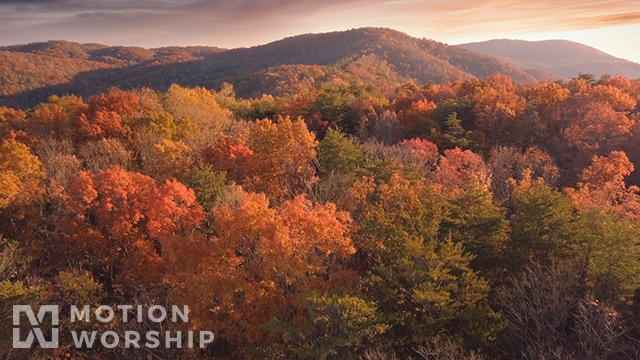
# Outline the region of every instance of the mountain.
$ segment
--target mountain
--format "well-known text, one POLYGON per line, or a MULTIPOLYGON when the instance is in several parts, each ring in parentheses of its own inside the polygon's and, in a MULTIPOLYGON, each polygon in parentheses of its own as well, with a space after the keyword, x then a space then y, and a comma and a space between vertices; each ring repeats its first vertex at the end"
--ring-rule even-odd
MULTIPOLYGON (((95 71, 107 69, 122 69, 134 66, 146 67, 200 59, 208 55, 225 50, 213 47, 169 47, 153 49, 146 49, 139 47, 107 46, 99 44, 81 44, 65 41, 50 41, 46 42, 0 47, 0 95, 7 96, 74 82, 79 74, 91 74, 95 71)), ((91 75, 86 80, 91 81, 91 75)), ((68 88, 73 91, 73 85, 68 88)))
POLYGON ((578 43, 563 40, 531 41, 503 39, 457 45, 461 48, 496 57, 506 62, 523 69, 533 76, 540 80, 547 78, 566 78, 575 77, 579 72, 595 74, 596 78, 606 74, 613 75, 621 75, 631 79, 640 78, 640 64, 614 57, 595 48, 578 43))
POLYGON ((149 87, 164 90, 174 82, 184 86, 203 86, 217 89, 224 81, 234 84, 239 96, 254 97, 264 94, 285 95, 311 89, 325 83, 360 85, 394 86, 405 81, 441 83, 458 78, 482 78, 494 74, 508 75, 518 82, 531 83, 536 79, 517 67, 486 55, 431 40, 415 38, 394 30, 378 28, 362 28, 346 31, 295 36, 260 46, 227 50, 205 47, 176 47, 153 49, 134 47, 110 47, 98 44, 81 44, 59 41, 2 47, 0 51, 0 104, 25 107, 36 104, 52 94, 69 94, 90 95, 114 86, 125 88, 149 87))

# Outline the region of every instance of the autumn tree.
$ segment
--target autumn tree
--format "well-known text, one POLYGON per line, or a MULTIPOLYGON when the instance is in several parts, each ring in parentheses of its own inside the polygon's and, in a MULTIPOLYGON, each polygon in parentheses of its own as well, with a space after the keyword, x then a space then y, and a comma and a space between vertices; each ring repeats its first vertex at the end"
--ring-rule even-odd
POLYGON ((230 178, 243 185, 247 190, 264 192, 272 198, 278 199, 300 193, 315 180, 315 172, 311 163, 316 155, 317 142, 314 135, 308 131, 304 122, 300 119, 281 118, 276 122, 266 119, 248 124, 246 133, 241 136, 230 138, 223 137, 215 147, 205 149, 204 154, 205 159, 219 171, 226 171, 230 178))
POLYGON ((601 208, 609 212, 627 217, 633 220, 637 220, 640 207, 640 197, 637 186, 626 187, 625 178, 633 172, 634 167, 624 152, 614 151, 606 156, 594 156, 591 165, 585 169, 581 175, 577 189, 566 189, 575 207, 580 210, 585 210, 595 207, 601 208))
POLYGON ((26 120, 25 122, 27 116, 26 112, 6 107, 0 107, 0 139, 3 139, 7 137, 13 132, 26 129, 26 120))
POLYGON ((425 99, 413 101, 408 108, 403 108, 399 105, 401 101, 399 98, 394 101, 394 108, 398 116, 399 121, 407 132, 414 135, 420 135, 424 136, 430 134, 432 129, 438 130, 437 125, 433 118, 434 111, 438 107, 432 102, 425 99))
POLYGON ((24 205, 34 199, 42 193, 42 182, 46 176, 39 159, 31 153, 30 149, 24 144, 15 140, 10 138, 3 141, 0 145, 0 209, 13 204, 18 205, 24 205))
MULTIPOLYGON (((561 119, 563 104, 570 95, 570 91, 559 84, 555 82, 542 82, 527 89, 525 93, 527 100, 527 105, 532 108, 537 114, 544 129, 540 129, 553 138, 563 127, 561 119)), ((546 142, 543 138, 535 140, 546 142)))
MULTIPOLYGON (((169 89, 166 94, 162 95, 161 102, 165 111, 170 114, 174 123, 177 128, 176 131, 182 141, 183 141, 190 147, 198 150, 209 143, 216 140, 232 123, 232 112, 219 106, 214 95, 208 90, 201 87, 190 89, 174 84, 169 89)), ((168 116, 165 114, 158 114, 161 116, 168 116)), ((168 122, 168 118, 163 121, 168 122)))
POLYGON ((469 185, 478 186, 478 187, 488 189, 491 183, 491 178, 489 170, 482 158, 469 150, 462 150, 458 148, 443 151, 445 156, 442 156, 433 177, 430 181, 438 184, 448 191, 454 193, 469 185))
POLYGON ((76 125, 77 118, 87 110, 87 105, 83 102, 81 98, 74 96, 64 96, 66 97, 50 96, 48 103, 43 103, 35 108, 27 123, 27 129, 34 137, 46 137, 53 136, 57 138, 67 137, 71 138, 76 136, 77 123, 76 125))
POLYGON ((487 142, 492 145, 505 144, 521 144, 529 134, 523 121, 526 100, 517 94, 516 87, 509 77, 491 76, 485 80, 487 86, 480 91, 475 97, 475 101, 474 112, 477 117, 477 130, 483 134, 487 142))
POLYGON ((285 201, 280 208, 270 208, 268 199, 262 194, 245 194, 237 205, 220 207, 215 210, 215 227, 217 234, 209 243, 188 244, 172 247, 170 256, 175 260, 169 279, 176 285, 172 296, 181 301, 188 301, 192 306, 197 324, 205 324, 227 342, 234 345, 234 356, 250 356, 243 347, 250 343, 259 352, 282 343, 289 344, 285 349, 289 352, 307 344, 299 338, 300 333, 295 332, 282 339, 282 326, 306 328, 313 325, 306 312, 304 299, 309 296, 344 292, 351 282, 350 272, 343 268, 355 250, 348 233, 349 214, 337 211, 333 204, 313 205, 303 196, 285 201), (191 252, 195 248, 199 249, 197 253, 191 252))
POLYGON ((163 266, 161 251, 163 241, 190 234, 203 218, 202 208, 197 204, 194 192, 176 181, 168 181, 158 187, 152 178, 136 173, 127 172, 116 165, 95 175, 90 172, 81 172, 69 184, 63 213, 53 234, 55 241, 48 238, 42 244, 51 254, 46 264, 55 268, 82 267, 91 271, 104 286, 105 291, 129 294, 136 289, 145 291, 160 283, 163 266))
POLYGON ((629 133, 633 124, 624 113, 615 111, 612 107, 606 104, 595 102, 591 102, 581 109, 584 115, 581 116, 568 126, 563 132, 565 141, 571 146, 582 153, 590 155, 605 153, 617 149, 629 133))
POLYGON ((560 169, 555 165, 553 160, 550 155, 536 147, 531 147, 523 151, 513 147, 495 147, 492 151, 488 164, 491 171, 491 190, 497 200, 503 200, 508 199, 513 188, 509 183, 509 179, 521 180, 526 170, 533 178, 542 178, 549 186, 555 186, 560 175, 560 169))
POLYGON ((139 137, 134 144, 135 160, 141 172, 158 180, 162 180, 176 178, 183 180, 186 174, 193 163, 194 151, 186 144, 182 141, 178 140, 171 140, 162 137, 155 131, 147 127, 138 130, 139 137))
POLYGON ((138 114, 139 110, 140 100, 137 94, 133 91, 124 91, 113 87, 108 93, 102 93, 89 99, 88 104, 88 111, 93 113, 101 111, 114 112, 120 116, 125 124, 130 124, 138 114))
POLYGON ((433 170, 439 159, 438 147, 436 145, 425 139, 413 138, 414 139, 405 140, 399 143, 399 147, 406 150, 415 160, 420 167, 428 171, 433 170))

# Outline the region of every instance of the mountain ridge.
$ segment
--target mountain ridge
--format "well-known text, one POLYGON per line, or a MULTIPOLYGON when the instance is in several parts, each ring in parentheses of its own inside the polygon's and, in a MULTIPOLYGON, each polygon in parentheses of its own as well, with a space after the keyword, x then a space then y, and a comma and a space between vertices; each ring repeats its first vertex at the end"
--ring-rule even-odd
POLYGON ((262 45, 244 48, 229 49, 201 46, 152 48, 113 46, 92 43, 82 44, 65 41, 54 41, 0 47, 0 105, 23 107, 33 106, 51 95, 75 94, 86 97, 112 87, 129 88, 148 87, 163 91, 174 83, 184 86, 203 86, 209 88, 218 88, 225 82, 233 83, 240 97, 258 97, 267 94, 284 96, 316 89, 326 84, 349 85, 374 85, 380 87, 394 87, 405 81, 442 83, 456 79, 482 78, 495 74, 505 75, 520 83, 533 83, 543 78, 552 78, 556 75, 544 69, 531 68, 524 70, 510 57, 507 61, 458 46, 452 46, 434 40, 413 37, 396 30, 370 27, 324 33, 296 35, 262 45))
MULTIPOLYGON (((555 39, 551 40, 532 41, 512 39, 496 39, 487 41, 461 44, 456 46, 498 58, 521 68, 531 74, 531 71, 540 71, 557 78, 567 79, 575 76, 580 72, 594 74, 597 78, 606 75, 619 75, 631 78, 640 78, 640 64, 624 59, 616 57, 593 47, 572 41, 555 39)), ((538 80, 542 79, 538 76, 538 80)))

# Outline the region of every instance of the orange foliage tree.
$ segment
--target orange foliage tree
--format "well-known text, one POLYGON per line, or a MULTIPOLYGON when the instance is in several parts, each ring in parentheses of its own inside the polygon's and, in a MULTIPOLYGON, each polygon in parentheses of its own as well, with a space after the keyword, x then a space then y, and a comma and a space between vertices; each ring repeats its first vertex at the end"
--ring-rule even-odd
POLYGON ((116 165, 95 175, 88 171, 81 172, 70 183, 64 200, 66 212, 62 215, 54 232, 56 239, 45 239, 43 246, 51 252, 50 266, 59 267, 83 267, 93 272, 103 283, 107 291, 117 291, 127 294, 141 288, 149 289, 161 283, 164 264, 161 256, 163 242, 190 235, 204 218, 204 210, 197 204, 194 192, 177 181, 167 181, 159 187, 152 178, 138 173, 128 172, 116 165))
POLYGON ((232 138, 222 138, 216 146, 205 149, 203 156, 218 170, 227 172, 230 178, 243 185, 247 190, 252 191, 264 192, 271 198, 277 199, 297 194, 302 191, 315 180, 315 173, 312 162, 316 155, 317 142, 313 133, 309 132, 304 122, 300 119, 281 118, 276 122, 266 119, 249 124, 245 135, 232 138))
POLYGON ((624 179, 633 172, 634 166, 629 160, 625 153, 621 151, 614 151, 606 156, 593 156, 592 164, 583 171, 577 189, 567 189, 575 207, 582 211, 592 208, 602 208, 610 212, 628 217, 636 221, 640 220, 640 196, 638 186, 627 187, 624 179))
POLYGON ((224 206, 214 210, 216 236, 209 241, 203 240, 172 247, 169 255, 174 261, 167 280, 174 285, 173 296, 180 301, 191 304, 197 323, 212 329, 227 341, 234 344, 253 344, 257 347, 265 347, 278 337, 275 333, 270 333, 266 326, 275 320, 299 325, 305 322, 305 313, 302 303, 308 295, 343 291, 350 282, 350 272, 345 270, 344 264, 355 251, 348 233, 349 213, 337 211, 333 204, 313 205, 303 195, 284 202, 280 208, 271 208, 267 197, 262 194, 249 193, 244 195, 237 206, 224 206))

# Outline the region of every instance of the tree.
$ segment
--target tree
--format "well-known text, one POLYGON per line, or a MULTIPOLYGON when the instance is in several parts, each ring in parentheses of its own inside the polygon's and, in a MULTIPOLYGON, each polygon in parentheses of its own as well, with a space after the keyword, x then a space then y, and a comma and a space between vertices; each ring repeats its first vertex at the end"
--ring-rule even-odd
MULTIPOLYGON (((325 123, 330 126, 332 125, 340 127, 346 133, 351 134, 355 133, 358 123, 353 107, 354 97, 346 87, 341 87, 336 89, 324 89, 318 93, 313 101, 309 110, 311 114, 319 114, 319 123, 325 123)), ((315 128, 310 126, 311 129, 315 131, 320 139, 323 135, 327 128, 315 128)))
POLYGON ((115 89, 112 93, 108 94, 103 93, 93 97, 89 101, 86 110, 78 115, 74 120, 74 131, 73 135, 78 141, 82 141, 90 139, 97 140, 104 138, 126 138, 131 134, 131 130, 129 126, 137 112, 139 101, 138 97, 132 92, 126 92, 115 89))
POLYGON ((608 105, 591 101, 581 109, 584 115, 573 121, 563 132, 564 138, 568 145, 582 153, 591 156, 602 153, 606 153, 619 148, 629 134, 633 124, 624 113, 618 112, 614 110, 608 105))
POLYGON ((527 267, 523 273, 514 276, 499 291, 497 306, 503 315, 506 325, 499 338, 506 358, 543 359, 607 359, 612 357, 634 358, 638 350, 637 344, 633 344, 634 340, 627 340, 622 317, 607 302, 596 299, 580 285, 579 270, 569 264, 552 263, 544 266, 536 265, 527 267))
POLYGON ((627 113, 632 111, 636 108, 637 100, 633 99, 629 94, 616 87, 603 85, 599 85, 588 88, 586 88, 577 96, 582 96, 592 101, 608 105, 615 111, 623 113, 627 113))
POLYGON ((500 289, 497 305, 507 323, 500 337, 500 342, 504 344, 505 356, 511 358, 552 359, 572 359, 574 354, 570 347, 573 340, 570 332, 566 331, 571 314, 571 310, 576 306, 580 297, 576 274, 571 267, 552 263, 544 266, 533 265, 526 268, 524 272, 512 276, 507 285, 500 289))
POLYGON ((450 236, 453 241, 463 244, 465 250, 475 257, 471 260, 471 268, 476 271, 480 271, 483 276, 493 281, 505 266, 503 252, 508 243, 508 223, 505 218, 505 210, 495 203, 492 194, 488 190, 471 185, 458 195, 451 195, 444 192, 446 214, 442 220, 439 230, 440 239, 450 236))
POLYGON ((43 192, 42 183, 46 176, 39 159, 31 153, 30 149, 24 144, 15 140, 10 138, 3 141, 0 145, 0 209, 13 204, 18 205, 24 205, 33 200, 43 192))
POLYGON ((640 197, 637 186, 626 187, 624 179, 634 171, 634 166, 623 151, 613 151, 607 156, 594 156, 591 165, 582 172, 581 179, 576 189, 566 189, 567 194, 571 197, 574 207, 583 211, 595 207, 601 208, 609 212, 627 217, 637 221, 640 208, 640 197))
POLYGON ((321 170, 321 174, 326 175, 335 172, 349 176, 355 175, 358 170, 364 167, 364 158, 362 146, 356 143, 338 130, 329 129, 323 140, 319 142, 318 151, 318 159, 321 170))
POLYGON ((511 267, 518 270, 527 265, 540 263, 546 265, 555 260, 568 258, 572 256, 576 239, 574 232, 574 220, 570 201, 559 192, 551 188, 540 178, 532 179, 530 171, 525 171, 521 181, 511 180, 512 192, 510 202, 513 209, 510 217, 511 231, 511 242, 507 252, 511 267))
POLYGON ((181 238, 193 232, 204 218, 202 208, 197 204, 194 192, 176 181, 168 181, 158 188, 153 179, 141 174, 128 172, 117 166, 113 166, 94 175, 90 172, 81 172, 69 184, 65 198, 64 210, 52 235, 55 241, 48 238, 41 244, 50 254, 46 264, 54 268, 73 268, 82 267, 91 271, 102 284, 109 294, 116 292, 130 295, 138 291, 148 291, 162 283, 163 260, 161 256, 164 242, 181 238))
POLYGON ((462 188, 469 186, 477 186, 481 188, 489 189, 491 182, 489 169, 480 156, 468 150, 462 150, 457 148, 445 150, 432 179, 429 180, 439 185, 445 190, 454 193, 461 191, 462 188))
POLYGON ((309 197, 315 201, 324 202, 329 201, 334 202, 344 196, 349 188, 358 177, 367 172, 364 157, 364 147, 360 144, 356 143, 356 140, 348 137, 338 130, 329 129, 326 135, 319 144, 318 149, 318 173, 320 177, 319 181, 315 182, 309 190, 309 197))
POLYGON ((204 150, 204 158, 219 171, 226 171, 230 178, 241 184, 246 190, 265 192, 270 198, 279 199, 300 193, 315 180, 315 172, 311 164, 316 155, 317 142, 313 133, 309 132, 304 122, 300 119, 294 120, 287 118, 280 118, 277 122, 267 119, 248 124, 246 134, 232 139, 223 138, 216 146, 204 150))
POLYGON ((8 137, 15 129, 26 129, 26 122, 25 120, 27 116, 26 112, 19 110, 12 109, 7 107, 0 106, 0 139, 4 139, 8 137))
POLYGON ((583 275, 590 286, 595 298, 613 305, 630 302, 634 291, 640 282, 640 245, 637 240, 640 236, 640 231, 635 224, 626 219, 621 219, 596 209, 581 212, 578 217, 578 240, 575 246, 580 256, 579 261, 582 267, 583 275))
POLYGON ((231 115, 231 111, 221 108, 216 100, 216 96, 206 89, 201 87, 189 89, 173 84, 162 98, 161 101, 165 110, 172 115, 177 127, 177 133, 181 135, 181 139, 190 147, 198 150, 219 137, 232 123, 231 115))
POLYGON ((409 140, 405 140, 399 143, 399 147, 406 149, 417 161, 421 167, 427 170, 432 170, 435 166, 438 161, 439 157, 438 149, 436 145, 424 139, 414 138, 409 140))
POLYGON ((47 174, 47 177, 44 184, 50 208, 54 212, 59 206, 69 180, 76 175, 82 170, 82 162, 75 156, 75 150, 71 141, 67 139, 65 140, 57 140, 54 138, 40 141, 35 148, 36 153, 42 163, 43 167, 47 174))
MULTIPOLYGON (((334 204, 312 205, 303 195, 283 202, 281 208, 270 208, 268 198, 262 194, 245 194, 237 205, 219 207, 214 212, 216 235, 210 242, 202 241, 189 244, 177 244, 170 251, 174 261, 168 278, 175 286, 172 295, 177 301, 190 300, 196 324, 203 324, 235 347, 255 343, 256 350, 267 349, 278 342, 282 332, 268 329, 267 325, 276 323, 312 326, 306 312, 304 299, 315 294, 332 294, 347 290, 351 283, 351 273, 345 270, 345 265, 355 251, 347 227, 350 220, 348 213, 337 211, 334 204)), ((247 356, 242 348, 236 348, 235 356, 247 356)))
POLYGON ((469 266, 474 256, 464 251, 462 242, 455 242, 457 233, 446 231, 442 235, 440 224, 445 221, 444 207, 437 193, 422 185, 413 185, 396 174, 389 184, 375 185, 371 180, 355 183, 349 203, 358 226, 355 241, 360 265, 367 288, 367 294, 376 300, 382 321, 390 326, 382 343, 392 349, 404 353, 411 348, 425 343, 434 336, 464 339, 467 344, 478 344, 490 337, 497 318, 487 305, 488 283, 469 266))
POLYGON ((193 151, 183 142, 178 140, 174 141, 161 138, 154 133, 149 131, 144 133, 137 150, 137 159, 142 172, 158 180, 162 180, 174 178, 184 179, 193 162, 193 151))
POLYGON ((578 76, 574 78, 571 79, 574 80, 581 80, 585 82, 590 85, 595 85, 596 83, 595 75, 591 73, 588 73, 578 72, 578 76))
POLYGON ((324 359, 337 356, 342 358, 355 357, 367 346, 384 333, 389 327, 380 321, 375 302, 365 300, 359 297, 350 295, 325 295, 321 296, 313 295, 303 301, 309 314, 309 320, 303 324, 272 322, 269 327, 284 334, 285 342, 295 355, 304 358, 313 358, 324 359))
POLYGON ((358 131, 358 135, 361 140, 370 139, 376 140, 386 145, 393 145, 406 137, 406 132, 400 123, 395 112, 387 110, 380 114, 376 119, 367 119, 367 121, 361 121, 359 130, 358 131))
POLYGON ((41 104, 35 108, 29 120, 27 129, 33 136, 41 138, 52 136, 58 138, 73 138, 77 136, 76 129, 76 119, 87 110, 87 105, 83 102, 81 98, 74 96, 64 96, 66 97, 51 96, 48 102, 41 104))
POLYGON ((398 116, 398 120, 409 134, 420 135, 424 136, 430 134, 433 129, 438 130, 438 127, 433 118, 433 114, 437 107, 436 104, 425 99, 413 101, 407 109, 400 108, 398 98, 394 103, 394 108, 398 116))
POLYGON ((509 198, 513 188, 509 183, 509 179, 521 180, 525 171, 529 173, 532 178, 541 178, 550 186, 555 186, 560 174, 560 170, 554 163, 550 155, 536 147, 531 147, 523 151, 517 149, 513 147, 497 147, 492 150, 488 165, 491 170, 491 191, 497 200, 505 200, 509 198))
POLYGON ((198 202, 205 210, 210 211, 216 207, 225 203, 233 191, 232 187, 226 184, 226 173, 213 171, 213 166, 200 161, 191 168, 188 175, 186 184, 194 190, 198 202))
POLYGON ((475 97, 475 101, 474 112, 477 117, 477 130, 483 134, 488 143, 492 145, 507 144, 519 144, 526 140, 528 135, 525 130, 526 128, 522 121, 526 103, 524 99, 516 93, 516 89, 510 78, 496 75, 488 77, 485 81, 488 87, 483 88, 475 97))
POLYGON ((248 120, 253 121, 257 119, 264 119, 266 118, 273 119, 283 106, 285 101, 281 98, 277 98, 270 95, 264 94, 261 98, 257 99, 253 99, 250 104, 250 109, 249 114, 245 115, 248 120))
POLYGON ((78 151, 78 155, 83 162, 86 169, 96 173, 113 165, 117 165, 126 169, 131 169, 133 163, 132 159, 133 157, 130 151, 128 151, 118 139, 112 138, 104 138, 97 141, 90 141, 83 144, 78 151))
POLYGON ((449 149, 458 147, 463 149, 468 148, 473 145, 473 142, 468 139, 470 132, 465 130, 462 126, 461 120, 457 118, 457 112, 452 112, 446 117, 444 129, 442 149, 449 149))
POLYGON ((538 146, 546 145, 552 147, 557 140, 557 134, 561 132, 564 126, 562 120, 563 116, 562 111, 565 103, 569 97, 570 91, 557 82, 542 82, 531 87, 525 90, 525 95, 527 99, 527 112, 529 118, 538 119, 537 128, 534 129, 536 137, 531 139, 538 146))
POLYGON ((101 111, 114 112, 123 118, 124 123, 129 123, 136 117, 139 110, 140 100, 137 94, 132 91, 125 91, 115 88, 110 90, 107 94, 103 93, 90 98, 88 102, 89 112, 95 113, 101 111))

